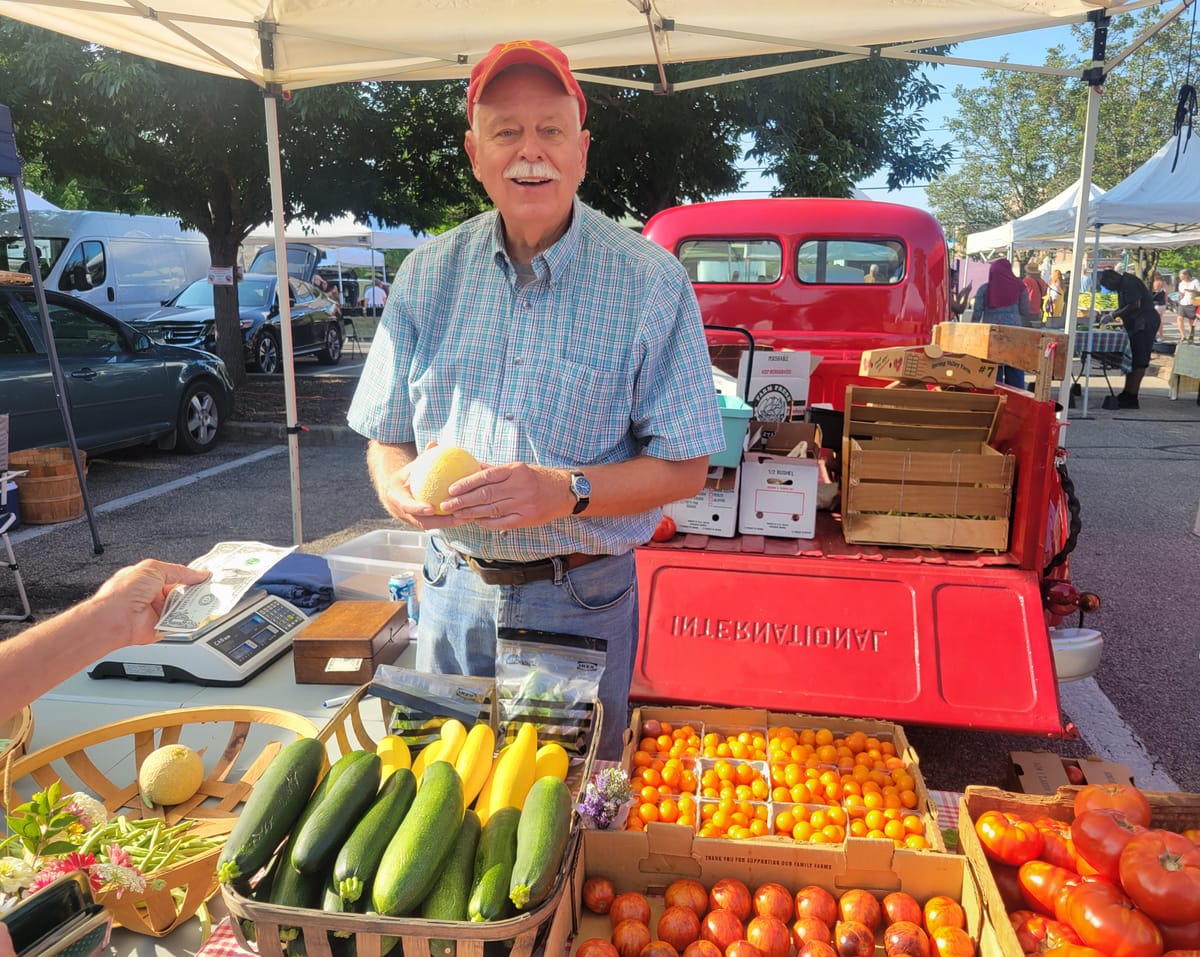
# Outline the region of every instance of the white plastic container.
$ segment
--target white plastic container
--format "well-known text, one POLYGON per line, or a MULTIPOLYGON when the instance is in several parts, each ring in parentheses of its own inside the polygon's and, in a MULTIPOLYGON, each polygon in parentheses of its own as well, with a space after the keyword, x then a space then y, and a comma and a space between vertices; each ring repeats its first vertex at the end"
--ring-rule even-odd
POLYGON ((386 529, 379 529, 360 536, 332 549, 324 554, 329 566, 336 600, 389 600, 388 579, 399 571, 414 572, 419 599, 427 536, 423 532, 386 529))
POLYGON ((1058 681, 1064 683, 1090 677, 1098 669, 1103 649, 1103 636, 1098 630, 1085 628, 1052 628, 1049 633, 1058 681))

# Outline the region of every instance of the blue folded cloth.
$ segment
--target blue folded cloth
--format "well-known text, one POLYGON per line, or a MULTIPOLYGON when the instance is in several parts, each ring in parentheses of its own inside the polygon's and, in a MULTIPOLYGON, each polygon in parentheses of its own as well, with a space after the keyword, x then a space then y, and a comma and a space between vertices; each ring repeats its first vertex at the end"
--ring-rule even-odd
POLYGON ((260 577, 256 584, 271 594, 286 600, 302 610, 312 613, 322 611, 334 602, 332 579, 327 560, 321 556, 292 552, 285 556, 260 577))

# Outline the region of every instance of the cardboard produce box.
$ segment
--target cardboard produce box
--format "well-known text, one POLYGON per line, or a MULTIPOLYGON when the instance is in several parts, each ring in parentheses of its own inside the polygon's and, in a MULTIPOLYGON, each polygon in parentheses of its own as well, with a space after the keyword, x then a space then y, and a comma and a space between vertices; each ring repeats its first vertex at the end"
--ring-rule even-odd
MULTIPOLYGON (((978 879, 1000 957, 1024 957, 1011 923, 1006 919, 1007 911, 975 829, 975 821, 987 810, 1000 810, 1030 821, 1044 816, 1069 823, 1073 818, 1073 803, 1078 787, 1066 787, 1051 795, 1039 795, 1010 792, 990 787, 968 786, 960 801, 959 832, 959 850, 967 858, 978 879)), ((1192 827, 1200 827, 1200 795, 1194 794, 1143 791, 1151 806, 1151 827, 1179 831, 1192 827)))
POLYGON ((1113 783, 1134 784, 1132 773, 1128 766, 1120 763, 1107 762, 1095 757, 1081 758, 1064 758, 1052 752, 1042 750, 1033 752, 1016 751, 1010 752, 1010 770, 1018 791, 1030 794, 1055 794, 1059 788, 1085 784, 1108 784, 1113 783))
POLYGON ((810 377, 821 361, 821 357, 807 352, 755 352, 752 365, 749 360, 749 353, 744 351, 739 361, 738 382, 753 410, 754 418, 764 421, 802 421, 807 409, 810 377), (749 388, 744 388, 749 374, 749 388))
POLYGON ((694 496, 663 506, 663 513, 675 521, 677 530, 681 532, 699 533, 719 537, 733 537, 737 532, 738 507, 740 482, 740 468, 717 468, 710 469, 703 489, 694 496))
POLYGON ((1052 381, 1065 378, 1068 346, 1065 334, 1044 329, 981 323, 947 322, 934 326, 933 341, 945 351, 964 353, 1021 369, 1037 376, 1034 394, 1039 401, 1047 401, 1051 396, 1052 381))
MULTIPOLYGON (((890 741, 907 774, 913 778, 916 801, 910 812, 920 815, 925 826, 924 836, 933 850, 942 851, 946 848, 937 821, 937 813, 920 771, 917 754, 909 743, 902 726, 888 721, 742 708, 723 708, 703 706, 644 706, 634 710, 625 738, 626 742, 622 757, 622 767, 632 772, 644 723, 651 719, 676 726, 690 725, 701 734, 711 730, 726 735, 743 731, 757 731, 768 737, 769 729, 782 726, 797 730, 828 728, 837 739, 858 731, 882 741, 890 741)), ((707 848, 706 853, 720 854, 719 848, 749 844, 796 844, 793 839, 781 836, 766 836, 735 841, 725 838, 697 838, 697 847, 707 848)), ((666 824, 662 825, 691 833, 691 828, 666 824)), ((871 839, 876 843, 892 847, 891 840, 871 839)), ((777 809, 773 801, 766 801, 772 812, 777 809)))
POLYGON ((836 897, 854 886, 869 890, 878 898, 901 889, 922 902, 941 893, 960 901, 966 915, 966 931, 976 943, 979 957, 1000 957, 1002 952, 983 911, 982 889, 969 863, 961 856, 928 851, 896 850, 887 842, 851 838, 844 846, 797 845, 793 843, 721 842, 698 840, 684 829, 665 825, 653 825, 643 832, 585 830, 575 876, 576 929, 571 954, 588 938, 611 938, 610 918, 593 914, 582 906, 582 884, 587 877, 598 876, 611 880, 617 893, 635 892, 647 895, 652 907, 652 930, 663 910, 662 894, 672 881, 682 877, 695 878, 709 888, 721 877, 738 878, 753 892, 759 885, 774 880, 794 892, 809 884, 819 884, 836 897))
POLYGON ((820 471, 815 458, 821 446, 821 432, 817 425, 800 422, 766 422, 751 420, 749 430, 749 447, 742 462, 738 517, 738 530, 743 533, 789 538, 810 538, 814 535, 818 500, 817 494, 820 471))
POLYGON ((842 463, 842 498, 843 532, 847 542, 926 547, 1007 550, 1016 457, 993 450, 988 444, 1004 398, 998 395, 928 391, 924 389, 884 389, 849 386, 847 394, 842 463))
POLYGON ((892 380, 985 389, 994 388, 999 362, 967 354, 943 351, 936 343, 922 346, 886 348, 863 351, 860 363, 860 375, 892 380))

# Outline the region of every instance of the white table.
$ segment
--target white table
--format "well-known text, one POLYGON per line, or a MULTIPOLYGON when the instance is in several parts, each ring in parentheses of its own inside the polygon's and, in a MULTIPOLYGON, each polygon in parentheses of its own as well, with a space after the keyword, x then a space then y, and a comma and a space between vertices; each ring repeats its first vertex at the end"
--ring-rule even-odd
POLYGON ((1169 385, 1169 399, 1178 399, 1181 391, 1193 390, 1197 391, 1197 403, 1200 404, 1200 343, 1192 343, 1180 342, 1176 348, 1169 385))

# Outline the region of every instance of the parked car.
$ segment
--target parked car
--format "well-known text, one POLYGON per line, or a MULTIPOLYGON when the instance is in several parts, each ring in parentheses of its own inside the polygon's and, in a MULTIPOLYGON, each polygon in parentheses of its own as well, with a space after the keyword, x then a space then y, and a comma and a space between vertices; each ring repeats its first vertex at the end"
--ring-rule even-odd
MULTIPOLYGON (((275 275, 246 273, 238 284, 239 309, 247 365, 252 371, 273 374, 282 372, 281 333, 275 275)), ((162 308, 133 323, 135 327, 160 342, 210 350, 215 350, 215 314, 212 285, 205 278, 190 284, 164 303, 162 308)), ((290 279, 293 356, 314 355, 321 364, 331 365, 338 363, 342 355, 343 341, 342 324, 333 301, 306 281, 290 279)))
MULTIPOLYGON (((79 446, 92 454, 153 441, 163 448, 198 454, 209 450, 219 442, 225 420, 232 407, 233 385, 225 364, 216 356, 197 350, 160 344, 127 324, 76 297, 48 290, 46 296, 54 340, 69 398, 73 425, 79 446)), ((9 414, 9 445, 12 450, 66 445, 67 439, 33 289, 31 285, 0 285, 0 408, 9 414)))

